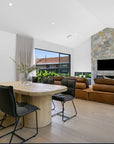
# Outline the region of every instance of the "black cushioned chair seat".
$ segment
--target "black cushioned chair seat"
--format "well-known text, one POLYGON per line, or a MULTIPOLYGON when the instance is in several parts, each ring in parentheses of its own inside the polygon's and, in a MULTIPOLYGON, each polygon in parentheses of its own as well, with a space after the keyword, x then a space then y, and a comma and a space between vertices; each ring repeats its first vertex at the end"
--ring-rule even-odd
POLYGON ((41 110, 39 108, 33 105, 32 105, 25 103, 20 103, 16 104, 17 111, 17 115, 20 117, 24 116, 24 115, 28 114, 37 110, 41 110))
POLYGON ((64 94, 60 93, 60 94, 53 95, 52 98, 53 100, 62 101, 64 102, 72 100, 74 97, 68 94, 64 94))

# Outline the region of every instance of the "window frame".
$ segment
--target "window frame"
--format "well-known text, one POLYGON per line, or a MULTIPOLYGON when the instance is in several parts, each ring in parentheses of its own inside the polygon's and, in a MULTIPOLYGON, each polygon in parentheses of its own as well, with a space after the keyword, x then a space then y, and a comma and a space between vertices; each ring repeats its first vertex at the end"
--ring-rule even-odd
MULTIPOLYGON (((35 49, 49 52, 58 53, 59 55, 59 73, 60 71, 60 56, 61 54, 66 55, 70 56, 69 57, 69 77, 71 74, 71 54, 59 52, 45 49, 37 48, 33 48, 35 49)), ((37 67, 37 64, 36 65, 37 67)))

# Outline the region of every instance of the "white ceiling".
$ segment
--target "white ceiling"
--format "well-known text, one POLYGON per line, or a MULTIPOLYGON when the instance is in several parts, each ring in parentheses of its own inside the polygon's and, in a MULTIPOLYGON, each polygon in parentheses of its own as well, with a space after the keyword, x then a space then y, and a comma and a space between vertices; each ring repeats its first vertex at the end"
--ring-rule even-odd
POLYGON ((82 42, 90 38, 90 36, 106 27, 114 27, 114 21, 113 17, 114 11, 114 0, 0 0, 0 30, 3 30, 15 33, 17 33, 29 35, 35 38, 39 38, 39 39, 62 45, 69 47, 74 48, 82 42), (9 2, 13 3, 13 7, 9 7, 9 2), (72 35, 72 37, 68 38, 65 37, 68 35, 72 35), (52 25, 52 22, 56 23, 52 25))
POLYGON ((82 5, 83 6, 87 8, 92 14, 96 16, 99 21, 106 27, 110 27, 114 28, 114 17, 113 19, 114 11, 114 0, 78 0, 82 5))

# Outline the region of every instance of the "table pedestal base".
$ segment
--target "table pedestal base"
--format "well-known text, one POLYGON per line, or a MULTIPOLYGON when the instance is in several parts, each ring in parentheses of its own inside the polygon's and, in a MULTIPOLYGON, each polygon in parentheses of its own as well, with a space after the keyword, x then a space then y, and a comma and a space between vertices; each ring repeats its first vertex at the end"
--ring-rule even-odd
MULTIPOLYGON (((34 105, 40 108, 40 110, 38 110, 38 126, 39 128, 42 127, 49 125, 51 122, 51 109, 52 97, 50 96, 41 96, 35 97, 35 96, 33 97, 27 96, 16 94, 16 100, 19 102, 26 102, 26 103, 34 105)), ((34 114, 34 112, 25 116, 25 127, 35 128, 36 124, 35 112, 34 114)))

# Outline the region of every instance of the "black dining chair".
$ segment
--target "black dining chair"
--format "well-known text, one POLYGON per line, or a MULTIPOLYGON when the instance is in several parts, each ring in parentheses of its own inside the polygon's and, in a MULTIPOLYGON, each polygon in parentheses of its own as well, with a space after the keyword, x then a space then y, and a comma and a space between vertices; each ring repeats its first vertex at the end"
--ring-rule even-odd
POLYGON ((54 78, 43 78, 43 83, 46 84, 54 84, 54 78))
POLYGON ((37 114, 37 110, 41 110, 39 108, 33 105, 32 105, 25 103, 16 103, 15 96, 13 89, 13 87, 11 86, 0 86, 0 110, 5 113, 4 116, 4 118, 6 114, 7 115, 15 117, 16 120, 14 130, 7 133, 1 136, 0 137, 0 138, 4 138, 2 137, 9 135, 7 134, 12 134, 9 142, 10 144, 12 140, 14 135, 21 139, 23 143, 24 142, 27 141, 32 138, 36 136, 38 133, 38 125, 37 114), (22 129, 24 126, 24 116, 30 113, 31 113, 34 112, 36 113, 36 130, 35 134, 26 139, 25 139, 19 135, 15 133, 18 130, 22 129), (23 124, 22 127, 17 129, 18 124, 22 116, 23 120, 23 124))
MULTIPOLYGON (((43 83, 46 84, 54 84, 54 78, 43 78, 43 83)), ((53 106, 52 110, 56 109, 55 108, 55 105, 53 99, 52 102, 53 106)))
POLYGON ((75 92, 76 80, 72 79, 73 80, 69 79, 63 79, 61 82, 62 85, 67 86, 67 91, 65 92, 61 92, 63 93, 56 94, 52 96, 52 100, 59 101, 61 102, 62 106, 62 111, 56 113, 52 115, 52 117, 56 115, 58 115, 62 116, 62 119, 64 122, 74 117, 76 117, 77 113, 77 111, 74 103, 73 100, 75 97, 75 92), (64 104, 68 101, 72 101, 73 106, 75 111, 75 114, 72 116, 66 116, 64 113, 64 104))
POLYGON ((32 83, 38 83, 38 77, 32 76, 32 83))

